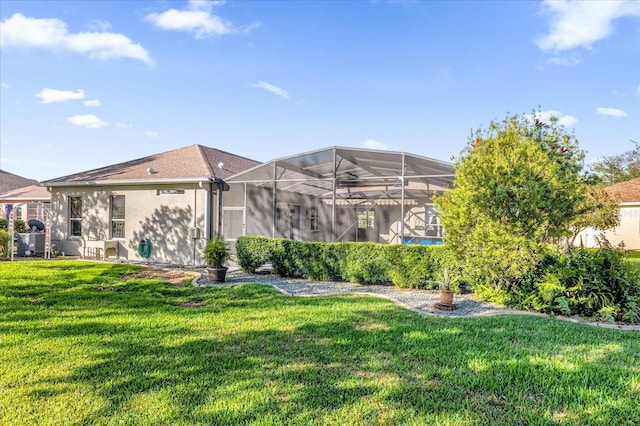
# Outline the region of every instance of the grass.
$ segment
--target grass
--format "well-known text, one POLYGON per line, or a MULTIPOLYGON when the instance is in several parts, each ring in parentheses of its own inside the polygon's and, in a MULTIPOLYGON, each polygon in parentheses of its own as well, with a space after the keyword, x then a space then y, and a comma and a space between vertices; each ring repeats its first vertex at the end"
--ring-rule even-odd
POLYGON ((240 424, 304 424, 547 425, 640 425, 640 332, 611 330, 529 316, 504 316, 475 319, 442 319, 420 316, 382 299, 360 296, 289 298, 263 284, 210 289, 177 286, 157 279, 126 279, 125 274, 136 271, 135 266, 69 261, 0 263, 0 425, 240 424))

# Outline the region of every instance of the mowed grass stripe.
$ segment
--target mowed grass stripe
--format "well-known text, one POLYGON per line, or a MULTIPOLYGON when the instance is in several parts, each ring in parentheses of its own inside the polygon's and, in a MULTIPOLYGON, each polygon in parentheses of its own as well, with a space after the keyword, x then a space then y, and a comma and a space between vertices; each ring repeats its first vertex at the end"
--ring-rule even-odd
POLYGON ((611 330, 527 316, 506 316, 470 319, 445 319, 420 316, 379 298, 360 296, 288 298, 267 285, 248 285, 211 289, 176 286, 158 279, 128 279, 139 267, 74 261, 0 263, 0 425, 108 424, 438 424, 442 425, 513 424, 640 424, 640 332, 611 330))

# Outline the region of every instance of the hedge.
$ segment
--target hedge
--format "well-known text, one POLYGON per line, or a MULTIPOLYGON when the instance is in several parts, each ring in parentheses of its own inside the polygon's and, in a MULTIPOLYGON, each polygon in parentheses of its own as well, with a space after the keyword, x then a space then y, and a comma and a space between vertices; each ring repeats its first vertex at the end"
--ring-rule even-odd
POLYGON ((344 242, 336 243, 295 241, 286 239, 275 239, 259 236, 241 236, 236 242, 236 248, 238 264, 246 273, 253 273, 262 264, 271 263, 274 274, 284 277, 306 277, 311 279, 328 281, 339 278, 349 281, 364 284, 393 284, 398 287, 409 288, 429 288, 434 280, 441 274, 444 263, 445 250, 442 246, 395 245, 363 242, 344 242))

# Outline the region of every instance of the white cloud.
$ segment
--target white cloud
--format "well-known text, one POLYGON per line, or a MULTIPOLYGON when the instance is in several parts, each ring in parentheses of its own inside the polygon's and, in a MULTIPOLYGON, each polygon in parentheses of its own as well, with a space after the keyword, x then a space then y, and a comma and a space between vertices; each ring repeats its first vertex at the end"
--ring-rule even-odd
POLYGON ((287 91, 279 87, 270 84, 265 82, 259 82, 254 84, 253 83, 252 87, 263 89, 281 97, 285 98, 289 98, 287 91))
POLYGON ((151 139, 156 138, 159 136, 159 133, 155 131, 145 131, 144 134, 146 137, 151 139))
POLYGON ((604 107, 600 107, 595 110, 600 114, 606 116, 618 118, 628 117, 628 114, 624 111, 620 109, 610 107, 606 108, 604 107))
POLYGON ((146 63, 152 63, 149 53, 139 44, 135 43, 124 35, 104 31, 94 32, 85 32, 74 34, 68 33, 66 25, 63 21, 56 19, 42 19, 26 17, 22 14, 16 13, 11 17, 4 20, 0 26, 0 42, 2 47, 40 48, 50 50, 66 50, 78 53, 85 53, 92 59, 99 59, 104 60, 118 58, 128 58, 140 60, 146 63))
POLYGON ((600 1, 566 0, 544 0, 542 4, 542 12, 551 16, 551 27, 549 33, 535 41, 542 51, 561 51, 580 47, 591 49, 593 43, 608 37, 612 31, 612 22, 616 19, 627 16, 640 16, 640 3, 635 0, 600 1))
POLYGON ((59 102, 63 102, 71 100, 77 100, 84 99, 85 95, 83 89, 77 89, 75 92, 71 91, 53 89, 47 88, 43 88, 36 96, 41 98, 41 104, 47 104, 59 102))
POLYGON ((636 89, 636 94, 640 96, 640 85, 638 85, 638 87, 636 89))
POLYGON ((97 99, 93 99, 95 100, 88 100, 84 101, 84 105, 90 107, 96 107, 101 105, 101 101, 97 99))
POLYGON ((383 142, 372 139, 368 139, 363 142, 362 143, 362 147, 365 148, 370 149, 385 150, 389 150, 392 148, 383 142))
POLYGON ((99 118, 91 114, 85 115, 79 115, 68 117, 67 121, 77 126, 88 128, 99 128, 109 125, 105 122, 99 118))
POLYGON ((0 87, 3 88, 10 88, 10 85, 3 81, 1 82, 0 83, 0 87))
POLYGON ((224 2, 220 2, 201 0, 190 0, 185 10, 170 9, 161 13, 151 13, 146 15, 145 19, 157 27, 164 30, 173 30, 190 32, 195 33, 196 38, 200 39, 212 36, 219 36, 238 33, 240 30, 234 27, 232 23, 212 13, 213 6, 218 6, 224 4, 224 2))
POLYGON ((581 61, 581 56, 577 53, 573 53, 566 56, 555 56, 550 58, 546 61, 546 65, 569 67, 578 65, 581 61))
POLYGON ((107 21, 95 19, 91 21, 87 24, 87 28, 91 30, 91 31, 100 32, 106 32, 112 29, 112 25, 107 21))
POLYGON ((561 125, 568 128, 575 126, 579 121, 576 117, 569 115, 563 115, 560 111, 554 110, 549 110, 547 111, 541 111, 529 116, 530 119, 538 119, 542 121, 547 123, 551 123, 553 117, 557 124, 561 125))
POLYGON ((117 121, 113 124, 118 128, 132 128, 133 126, 133 124, 117 122, 117 121))

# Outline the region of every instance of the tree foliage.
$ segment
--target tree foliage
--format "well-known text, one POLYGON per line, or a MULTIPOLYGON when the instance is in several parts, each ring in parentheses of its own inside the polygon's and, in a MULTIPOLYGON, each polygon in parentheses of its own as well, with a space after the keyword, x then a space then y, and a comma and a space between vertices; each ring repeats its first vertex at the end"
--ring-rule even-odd
POLYGON ((635 145, 633 149, 618 155, 606 157, 592 164, 591 169, 595 174, 601 178, 604 184, 610 185, 640 177, 640 143, 636 141, 632 141, 635 145))
POLYGON ((435 201, 441 213, 441 221, 446 230, 446 242, 451 245, 467 279, 476 284, 491 285, 507 289, 518 285, 523 276, 533 270, 542 257, 546 246, 557 243, 571 236, 572 225, 580 216, 586 201, 585 182, 581 173, 584 154, 578 147, 578 141, 553 119, 547 124, 534 115, 509 116, 500 122, 491 122, 487 130, 480 129, 472 134, 459 160, 455 162, 456 172, 455 187, 445 193, 435 201))

